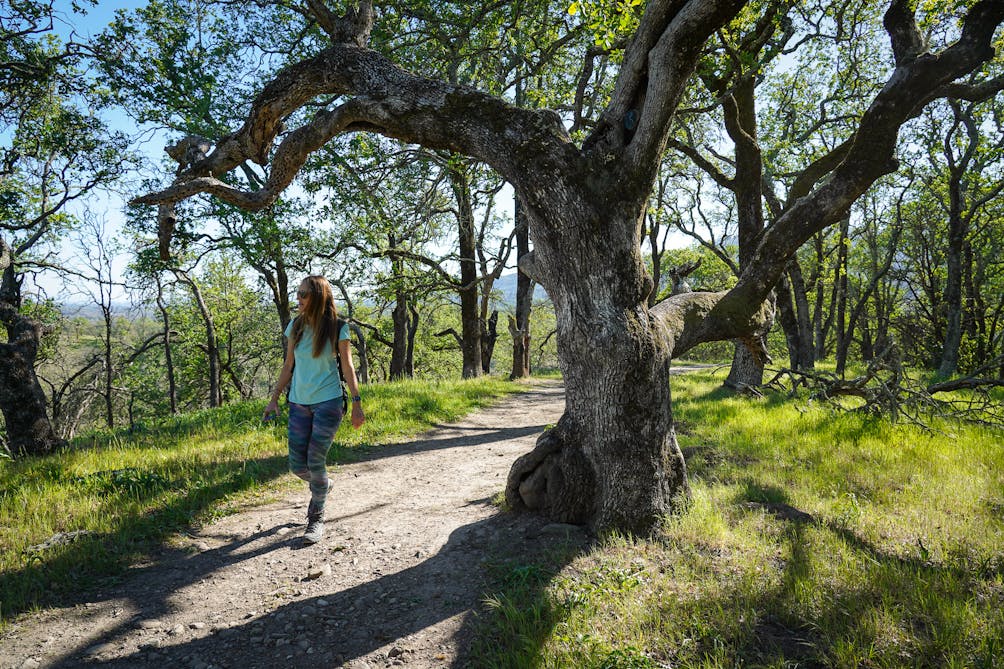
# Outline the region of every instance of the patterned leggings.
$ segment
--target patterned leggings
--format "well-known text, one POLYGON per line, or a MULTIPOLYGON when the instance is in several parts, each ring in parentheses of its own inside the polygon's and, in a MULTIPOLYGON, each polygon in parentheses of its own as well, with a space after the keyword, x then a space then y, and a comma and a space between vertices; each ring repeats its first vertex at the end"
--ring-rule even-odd
POLYGON ((326 457, 343 416, 341 397, 312 405, 289 404, 288 438, 289 458, 289 468, 292 473, 309 483, 311 502, 308 508, 308 514, 313 513, 322 514, 329 485, 326 467, 326 457))

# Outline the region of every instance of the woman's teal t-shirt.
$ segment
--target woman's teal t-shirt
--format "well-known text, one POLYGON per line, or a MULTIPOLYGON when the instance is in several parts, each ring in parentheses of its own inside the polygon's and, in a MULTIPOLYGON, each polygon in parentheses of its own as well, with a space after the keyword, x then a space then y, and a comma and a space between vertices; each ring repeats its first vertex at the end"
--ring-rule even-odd
MULTIPOLYGON (((319 357, 313 357, 313 332, 309 325, 305 325, 301 340, 294 350, 294 366, 289 395, 289 401, 297 404, 310 405, 338 398, 342 395, 336 355, 332 350, 330 342, 326 342, 319 357)), ((350 339, 348 323, 342 327, 338 337, 339 341, 350 339)), ((291 336, 295 318, 288 325, 284 333, 287 338, 291 336)))

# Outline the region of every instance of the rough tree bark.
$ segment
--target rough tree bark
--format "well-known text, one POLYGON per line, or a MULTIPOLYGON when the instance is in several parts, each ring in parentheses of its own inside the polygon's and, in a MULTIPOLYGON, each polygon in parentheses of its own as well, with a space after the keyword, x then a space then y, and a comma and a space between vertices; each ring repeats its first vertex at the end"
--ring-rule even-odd
POLYGON ((414 377, 414 359, 415 345, 420 319, 420 314, 413 303, 409 305, 410 317, 408 324, 408 339, 406 359, 406 371, 409 378, 414 377))
POLYGON ((389 372, 391 380, 399 380, 413 376, 408 366, 409 332, 410 316, 406 292, 401 285, 396 290, 395 308, 392 312, 393 332, 393 345, 391 351, 390 368, 389 372))
POLYGON ((212 152, 185 165, 170 188, 138 198, 138 204, 160 204, 164 246, 169 245, 174 201, 206 192, 243 208, 260 208, 279 196, 311 153, 339 133, 366 130, 484 160, 510 182, 527 211, 534 252, 522 258, 521 267, 545 287, 556 309, 559 359, 566 385, 566 410, 556 427, 543 435, 533 451, 513 464, 506 491, 514 508, 537 508, 563 520, 586 523, 595 528, 650 533, 688 492, 686 469, 673 430, 669 385, 670 360, 699 343, 740 338, 754 347, 772 313, 763 305, 794 253, 812 235, 836 222, 875 180, 894 169, 898 129, 918 108, 992 56, 991 38, 1004 16, 1004 1, 983 0, 970 7, 959 40, 938 53, 928 53, 907 1, 895 0, 885 18, 897 62, 891 77, 859 121, 853 145, 824 182, 792 204, 762 235, 735 287, 726 293, 685 293, 648 308, 652 282, 641 256, 641 223, 674 115, 708 37, 744 6, 737 0, 648 1, 638 28, 623 55, 621 70, 607 108, 582 146, 575 144, 554 112, 521 109, 478 91, 412 75, 364 46, 372 19, 371 4, 363 0, 336 24, 328 21, 333 46, 278 73, 253 103, 244 127, 219 141, 212 152), (256 192, 243 192, 217 178, 247 159, 272 166, 266 185, 256 192), (309 123, 286 134, 273 154, 271 146, 290 113, 322 94, 339 105, 317 113, 309 123))
POLYGON ((497 324, 499 315, 497 310, 492 310, 491 315, 486 319, 482 319, 481 346, 481 355, 482 373, 488 375, 491 371, 491 361, 493 356, 495 344, 498 338, 497 324))
MULTIPOLYGON (((395 380, 412 377, 408 367, 409 325, 410 314, 409 312, 410 296, 404 284, 404 260, 398 256, 391 256, 392 274, 396 278, 395 287, 395 306, 392 312, 393 332, 390 365, 390 379, 395 380)), ((395 249, 397 241, 392 233, 389 237, 389 249, 395 249)))
POLYGON ((793 257, 787 269, 787 274, 794 302, 798 336, 796 342, 798 354, 798 366, 793 368, 803 370, 810 370, 814 368, 815 359, 814 354, 812 324, 806 286, 798 259, 793 257))
MULTIPOLYGON (((738 227, 739 267, 740 273, 750 261, 758 237, 764 229, 763 194, 763 161, 758 141, 755 98, 755 78, 749 77, 736 84, 731 94, 726 94, 722 102, 726 129, 735 144, 735 158, 736 170, 732 188, 736 198, 738 227)), ((765 361, 762 356, 754 355, 747 346, 737 341, 730 373, 724 383, 726 387, 738 390, 762 385, 765 361)))

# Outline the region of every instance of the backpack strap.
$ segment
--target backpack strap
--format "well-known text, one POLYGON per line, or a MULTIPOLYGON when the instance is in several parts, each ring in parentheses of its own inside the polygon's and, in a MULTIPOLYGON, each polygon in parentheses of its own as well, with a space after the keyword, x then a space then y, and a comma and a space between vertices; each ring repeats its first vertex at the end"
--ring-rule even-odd
POLYGON ((341 330, 348 322, 338 317, 336 320, 336 344, 335 348, 336 356, 336 360, 339 376, 342 395, 342 402, 343 414, 348 410, 348 402, 347 389, 345 383, 345 379, 342 367, 340 352, 339 339, 341 330))

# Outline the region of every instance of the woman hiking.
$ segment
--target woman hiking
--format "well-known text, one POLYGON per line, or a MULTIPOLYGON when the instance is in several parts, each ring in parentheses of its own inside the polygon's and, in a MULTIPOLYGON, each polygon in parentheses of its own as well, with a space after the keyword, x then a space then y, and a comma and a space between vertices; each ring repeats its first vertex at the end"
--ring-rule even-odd
POLYGON ((289 385, 288 451, 290 471, 309 483, 310 497, 307 513, 307 527, 303 537, 306 543, 317 543, 323 537, 325 500, 331 486, 326 469, 326 456, 343 416, 343 392, 339 371, 339 357, 341 362, 341 371, 351 394, 351 424, 358 429, 365 421, 350 346, 348 324, 338 318, 331 286, 323 276, 307 276, 297 290, 299 313, 289 324, 284 333, 288 340, 287 353, 270 401, 264 411, 263 420, 273 420, 278 414, 278 398, 289 385))

